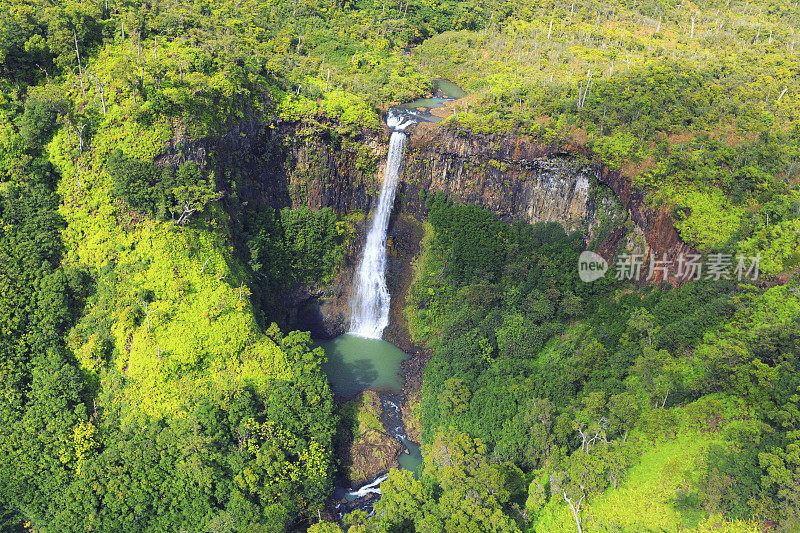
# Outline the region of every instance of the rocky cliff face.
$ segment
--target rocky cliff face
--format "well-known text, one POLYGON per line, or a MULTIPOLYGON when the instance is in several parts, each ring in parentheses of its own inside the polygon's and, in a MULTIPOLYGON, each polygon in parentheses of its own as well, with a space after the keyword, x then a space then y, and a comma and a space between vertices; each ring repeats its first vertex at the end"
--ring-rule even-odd
POLYGON ((523 220, 533 223, 544 221, 560 222, 567 230, 581 230, 594 249, 611 262, 621 244, 635 252, 674 260, 680 254, 694 253, 691 247, 682 241, 667 210, 653 210, 645 202, 644 194, 619 172, 604 166, 590 165, 582 161, 581 154, 560 152, 557 148, 510 135, 478 135, 420 123, 411 132, 402 191, 405 197, 401 207, 419 216, 424 215, 422 197, 433 192, 442 192, 458 202, 481 204, 506 220, 523 220))
POLYGON ((296 207, 304 205, 314 208, 331 207, 341 213, 356 211, 368 211, 380 185, 380 175, 377 171, 386 141, 382 133, 365 130, 354 135, 339 132, 335 124, 314 122, 310 123, 282 123, 275 127, 252 127, 248 133, 223 138, 215 150, 220 166, 228 171, 225 186, 230 194, 235 183, 241 189, 236 191, 237 200, 280 208, 289 206, 296 207))
MULTIPOLYGON (((654 257, 660 259, 665 256, 668 260, 676 261, 677 256, 697 253, 694 249, 682 240, 673 223, 670 213, 664 208, 653 210, 647 206, 642 191, 637 190, 629 180, 619 172, 603 167, 598 170, 598 180, 610 187, 617 199, 627 210, 631 219, 635 224, 634 233, 641 236, 643 242, 635 247, 637 253, 641 253, 646 257, 654 257)), ((660 276, 656 276, 656 281, 661 280, 660 276)))
MULTIPOLYGON (((420 124, 409 131, 403 174, 394 213, 403 212, 420 219, 425 217, 424 197, 440 191, 460 203, 477 203, 495 212, 504 220, 557 221, 570 230, 588 229, 600 221, 590 194, 597 171, 573 156, 511 136, 460 135, 430 124, 420 124)), ((268 163, 257 168, 248 196, 259 196, 263 202, 273 204, 276 199, 292 206, 307 205, 312 208, 332 207, 339 212, 368 211, 380 187, 388 144, 388 132, 364 131, 348 139, 339 138, 329 130, 318 130, 297 124, 283 124, 264 144, 269 147, 268 163)))
MULTIPOLYGON (((511 135, 478 135, 426 123, 410 127, 404 166, 389 233, 390 262, 388 279, 395 301, 392 320, 402 320, 401 306, 409 283, 410 262, 418 249, 420 232, 418 222, 426 217, 425 198, 433 193, 444 193, 456 202, 480 204, 498 214, 503 220, 550 221, 560 222, 568 230, 581 230, 594 248, 610 261, 622 245, 673 258, 690 250, 673 227, 669 213, 648 209, 641 194, 619 172, 587 164, 580 154, 560 152, 556 148, 511 135)), ((306 205, 314 209, 331 207, 340 213, 368 212, 379 190, 385 163, 389 132, 363 131, 348 135, 338 134, 336 124, 316 123, 285 123, 276 128, 252 132, 246 148, 236 136, 230 141, 230 164, 243 170, 245 187, 237 193, 239 200, 281 207, 306 205)), ((294 326, 310 328, 319 337, 335 336, 345 330, 349 281, 361 250, 354 249, 335 287, 298 289, 287 301, 298 309, 294 326)), ((399 346, 408 342, 400 328, 388 333, 399 346)))
POLYGON ((593 169, 568 154, 557 153, 545 146, 532 144, 511 136, 463 135, 425 124, 411 131, 402 189, 403 201, 402 208, 418 216, 424 216, 424 197, 432 193, 444 193, 456 202, 480 204, 509 221, 522 219, 531 223, 555 221, 560 223, 568 230, 588 229, 596 225, 599 220, 589 199, 593 169))

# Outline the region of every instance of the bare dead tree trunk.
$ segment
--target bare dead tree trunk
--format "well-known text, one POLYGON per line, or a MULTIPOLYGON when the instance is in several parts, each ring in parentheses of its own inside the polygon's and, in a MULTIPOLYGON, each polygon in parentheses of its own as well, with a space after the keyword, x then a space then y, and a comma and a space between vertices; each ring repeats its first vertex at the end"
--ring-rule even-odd
POLYGON ((85 97, 85 89, 83 81, 83 74, 77 38, 76 32, 73 31, 75 46, 76 55, 79 68, 79 76, 82 93, 82 96, 85 97))
POLYGON ((105 84, 101 82, 99 78, 96 75, 92 74, 96 82, 101 98, 102 107, 103 115, 106 115, 107 111, 106 105, 104 97, 104 88, 105 84))
POLYGON ((185 206, 183 211, 175 223, 177 225, 182 226, 186 224, 193 213, 198 210, 194 208, 190 208, 189 205, 185 206))
POLYGON ((664 396, 661 404, 661 408, 665 408, 665 404, 668 398, 671 387, 671 383, 668 383, 667 391, 666 392, 664 396))
POLYGON ((41 71, 45 73, 47 82, 49 85, 50 80, 49 79, 49 74, 46 69, 42 68, 41 66, 37 64, 37 66, 39 69, 41 71))
POLYGON ((585 104, 586 97, 588 96, 590 88, 592 83, 591 79, 593 74, 589 71, 587 71, 588 77, 585 89, 583 89, 583 93, 581 96, 579 88, 579 103, 578 107, 583 108, 585 104))
POLYGON ((585 497, 585 494, 583 494, 577 504, 574 504, 572 499, 567 496, 566 491, 564 491, 563 496, 565 500, 569 505, 571 509, 577 527, 578 533, 583 533, 581 522, 580 513, 582 503, 585 497))
POLYGON ((155 311, 156 313, 156 309, 150 310, 149 310, 148 306, 148 302, 144 300, 142 300, 142 304, 144 305, 146 317, 146 323, 148 333, 150 330, 150 317, 155 311))
POLYGON ((141 32, 139 32, 137 36, 137 62, 139 63, 140 71, 140 77, 143 81, 144 75, 143 70, 143 66, 141 60, 141 32))
POLYGON ((80 153, 83 153, 84 150, 83 131, 87 124, 82 124, 80 130, 78 130, 77 126, 73 126, 76 132, 77 137, 78 135, 80 153))

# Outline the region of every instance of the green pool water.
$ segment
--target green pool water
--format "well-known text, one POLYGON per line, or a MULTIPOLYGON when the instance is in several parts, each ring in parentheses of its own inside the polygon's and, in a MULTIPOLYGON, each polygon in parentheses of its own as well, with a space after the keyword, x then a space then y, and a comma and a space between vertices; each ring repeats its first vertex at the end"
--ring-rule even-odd
POLYGON ((349 399, 367 388, 387 389, 396 392, 401 392, 400 365, 409 355, 391 344, 378 339, 370 339, 346 334, 332 340, 319 343, 325 350, 327 358, 324 368, 334 393, 349 399))
POLYGON ((410 470, 418 477, 422 472, 423 459, 421 454, 420 445, 407 439, 402 439, 410 454, 402 454, 398 457, 398 461, 402 469, 410 470))

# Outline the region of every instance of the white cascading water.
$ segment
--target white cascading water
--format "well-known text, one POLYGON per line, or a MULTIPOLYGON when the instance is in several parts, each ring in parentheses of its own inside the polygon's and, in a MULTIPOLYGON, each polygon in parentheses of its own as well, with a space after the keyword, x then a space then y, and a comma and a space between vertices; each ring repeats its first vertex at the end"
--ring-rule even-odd
POLYGON ((350 334, 368 338, 380 339, 385 328, 389 322, 390 298, 385 276, 386 264, 386 234, 400 173, 406 139, 406 135, 403 130, 412 123, 400 116, 389 113, 386 124, 393 129, 390 139, 385 172, 381 190, 371 225, 367 236, 361 261, 355 277, 355 293, 351 303, 350 334))
POLYGON ((346 496, 352 498, 360 498, 368 494, 381 494, 380 484, 388 478, 388 475, 385 474, 380 476, 368 484, 363 486, 357 490, 349 491, 346 496))

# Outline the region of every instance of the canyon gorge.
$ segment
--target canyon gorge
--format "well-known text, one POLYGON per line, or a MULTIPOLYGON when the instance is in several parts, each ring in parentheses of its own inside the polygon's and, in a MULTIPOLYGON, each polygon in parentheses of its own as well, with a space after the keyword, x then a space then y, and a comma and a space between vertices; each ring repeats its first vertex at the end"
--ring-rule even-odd
MULTIPOLYGON (((392 320, 384 335, 404 349, 411 345, 394 318, 402 321, 403 294, 410 284, 411 261, 418 251, 426 197, 442 192, 456 202, 480 204, 499 215, 504 221, 559 222, 567 231, 580 231, 588 245, 610 261, 621 247, 670 258, 691 251, 674 228, 669 212, 648 207, 644 195, 620 171, 588 162, 586 154, 578 147, 549 145, 510 133, 501 135, 480 135, 432 123, 419 123, 407 128, 408 139, 387 234, 387 279, 392 296, 392 320)), ((215 148, 225 165, 242 170, 244 187, 226 191, 226 206, 235 212, 242 205, 269 205, 276 208, 308 206, 313 209, 330 207, 340 214, 369 212, 377 200, 389 148, 390 129, 363 129, 342 133, 339 123, 317 122, 284 122, 272 130, 251 124, 221 139, 215 148)), ((287 321, 290 326, 310 329, 314 338, 329 339, 346 331, 352 279, 366 234, 366 222, 362 222, 344 269, 333 283, 324 287, 298 287, 287 296, 287 321)))

